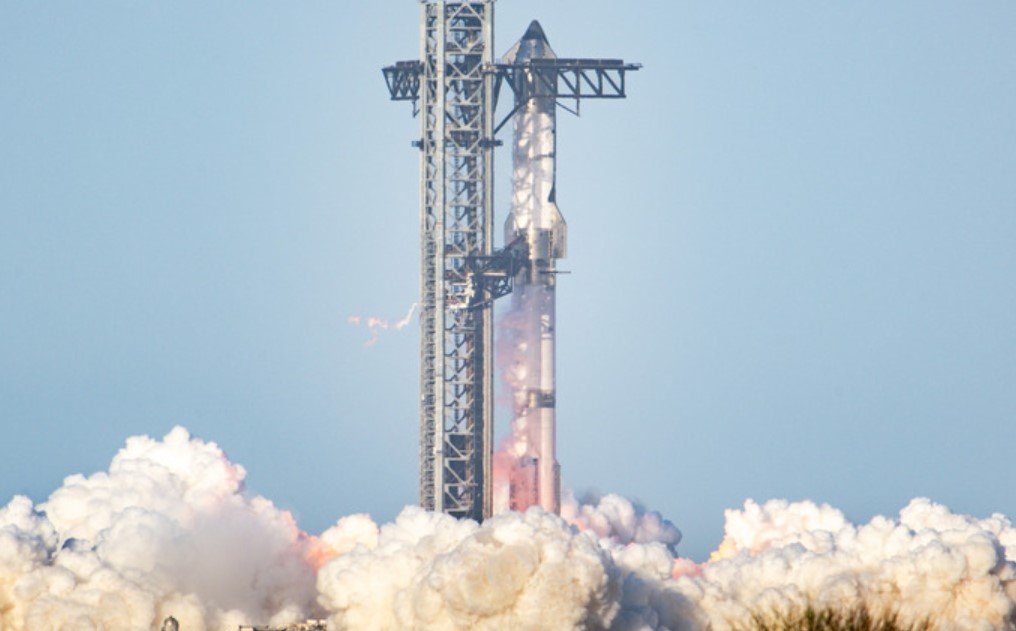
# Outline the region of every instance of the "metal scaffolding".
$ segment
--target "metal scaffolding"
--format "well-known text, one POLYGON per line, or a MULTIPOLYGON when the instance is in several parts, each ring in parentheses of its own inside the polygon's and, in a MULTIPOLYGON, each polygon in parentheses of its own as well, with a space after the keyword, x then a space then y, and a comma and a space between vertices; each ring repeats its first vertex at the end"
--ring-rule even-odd
POLYGON ((493 248, 493 164, 496 130, 494 117, 499 90, 506 83, 515 94, 515 107, 505 121, 536 93, 570 99, 625 97, 624 72, 639 67, 614 60, 534 60, 518 64, 494 62, 494 0, 469 1, 421 0, 421 60, 402 61, 382 69, 392 101, 412 101, 414 114, 421 118, 421 139, 413 143, 421 150, 421 296, 420 505, 427 509, 478 520, 492 515, 493 380, 493 300, 511 291, 512 280, 528 255, 525 243, 512 243, 496 253, 493 248))
POLYGON ((421 404, 420 503, 426 509, 479 520, 491 513, 490 487, 484 481, 490 479, 493 414, 492 313, 490 308, 471 308, 473 260, 492 254, 493 180, 493 76, 485 71, 493 64, 493 0, 477 2, 424 2, 421 6, 421 61, 401 62, 383 71, 393 100, 412 100, 421 118, 421 249, 422 253, 421 298, 421 404))

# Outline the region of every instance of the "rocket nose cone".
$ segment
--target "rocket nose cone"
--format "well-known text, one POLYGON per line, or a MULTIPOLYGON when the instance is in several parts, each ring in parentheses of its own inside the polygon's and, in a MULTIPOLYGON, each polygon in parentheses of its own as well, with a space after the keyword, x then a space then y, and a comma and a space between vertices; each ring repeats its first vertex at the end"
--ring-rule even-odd
POLYGON ((549 44, 545 34, 540 24, 537 20, 533 20, 522 38, 523 41, 528 40, 535 40, 542 41, 549 44))

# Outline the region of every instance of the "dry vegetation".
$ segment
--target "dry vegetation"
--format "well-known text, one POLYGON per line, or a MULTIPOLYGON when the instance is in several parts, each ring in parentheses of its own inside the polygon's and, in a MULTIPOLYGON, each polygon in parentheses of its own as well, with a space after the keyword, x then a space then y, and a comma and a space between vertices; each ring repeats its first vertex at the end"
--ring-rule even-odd
POLYGON ((756 614, 751 625, 740 631, 930 631, 933 625, 928 621, 917 624, 903 624, 896 613, 874 614, 863 608, 843 611, 830 609, 815 609, 810 607, 802 611, 787 613, 756 614))

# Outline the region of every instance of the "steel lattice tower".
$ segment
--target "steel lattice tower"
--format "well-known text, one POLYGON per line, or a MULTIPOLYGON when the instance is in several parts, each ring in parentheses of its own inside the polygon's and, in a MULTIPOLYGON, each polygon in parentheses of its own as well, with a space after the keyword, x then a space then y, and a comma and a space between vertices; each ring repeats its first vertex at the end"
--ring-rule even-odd
POLYGON ((493 61, 493 0, 479 2, 428 2, 421 4, 421 72, 419 76, 419 109, 421 116, 421 226, 422 276, 421 337, 420 502, 424 508, 478 520, 490 514, 489 480, 492 436, 492 352, 491 309, 470 309, 469 259, 492 253, 493 146, 492 76, 483 72, 493 61))
POLYGON ((491 473, 493 433, 493 301, 512 291, 513 279, 528 263, 529 245, 520 239, 495 252, 493 248, 493 169, 495 134, 532 98, 605 98, 625 97, 625 72, 639 67, 616 60, 527 60, 523 62, 494 62, 494 0, 421 0, 421 59, 400 62, 382 69, 392 100, 412 101, 421 121, 421 139, 413 143, 421 150, 421 295, 420 504, 426 509, 447 513, 456 517, 481 520, 492 513, 491 473), (501 86, 508 86, 515 94, 515 109, 496 126, 494 117, 501 86))

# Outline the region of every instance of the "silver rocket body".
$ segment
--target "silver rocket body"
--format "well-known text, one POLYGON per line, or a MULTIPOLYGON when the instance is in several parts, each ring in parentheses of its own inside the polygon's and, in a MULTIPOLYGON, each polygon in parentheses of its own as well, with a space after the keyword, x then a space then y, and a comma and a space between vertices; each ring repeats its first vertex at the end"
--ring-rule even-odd
MULTIPOLYGON (((518 110, 514 117, 513 152, 513 188, 512 209, 505 226, 505 242, 510 243, 520 238, 524 239, 528 250, 526 265, 515 277, 510 316, 514 333, 510 382, 513 389, 514 419, 511 449, 513 459, 510 481, 510 509, 519 511, 535 505, 554 513, 560 512, 560 470, 556 457, 555 303, 557 261, 566 255, 566 224, 556 204, 555 184, 556 162, 556 86, 543 86, 520 72, 517 81, 530 83, 515 92, 531 95, 525 101, 516 103, 518 110)), ((556 58, 539 24, 534 21, 526 34, 505 57, 505 62, 519 64, 532 60, 556 58)))

